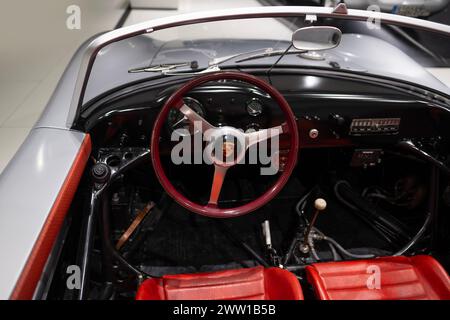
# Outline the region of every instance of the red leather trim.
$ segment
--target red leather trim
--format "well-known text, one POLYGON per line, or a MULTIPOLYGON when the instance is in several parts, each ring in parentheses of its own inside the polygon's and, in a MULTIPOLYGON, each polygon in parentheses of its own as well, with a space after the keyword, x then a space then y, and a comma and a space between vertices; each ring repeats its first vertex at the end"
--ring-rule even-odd
POLYGON ((137 291, 136 300, 247 300, 253 299, 266 300, 303 300, 303 294, 298 280, 291 272, 278 268, 270 268, 256 267, 254 268, 229 270, 207 273, 168 275, 161 278, 155 278, 144 281, 137 291))
POLYGON ((77 155, 65 180, 52 207, 22 272, 10 297, 13 300, 27 300, 32 298, 46 262, 54 244, 78 186, 80 180, 91 151, 91 139, 87 133, 81 145, 77 155))
POLYGON ((314 288, 317 297, 323 300, 407 300, 417 299, 450 300, 450 278, 441 265, 431 256, 421 255, 410 257, 387 257, 365 260, 319 263, 306 267, 307 278, 314 288), (373 273, 367 268, 377 266, 380 271, 380 288, 368 288, 367 282, 373 273))
POLYGON ((265 271, 265 283, 267 298, 269 300, 303 300, 304 298, 302 290, 299 281, 296 276, 292 273, 284 269, 276 268, 266 268, 265 271))
POLYGON ((276 89, 266 82, 252 75, 241 72, 225 71, 200 76, 189 81, 171 95, 165 103, 156 120, 153 128, 151 140, 151 157, 154 170, 159 181, 167 193, 178 203, 189 210, 205 216, 221 218, 235 217, 241 215, 251 212, 261 207, 275 197, 281 190, 287 182, 296 164, 298 155, 299 143, 299 137, 296 118, 290 106, 281 93, 276 89), (285 116, 290 138, 289 153, 284 170, 273 185, 263 194, 258 198, 242 206, 231 208, 220 208, 209 205, 203 206, 188 199, 175 188, 166 175, 160 159, 159 146, 161 131, 171 108, 178 106, 184 95, 196 87, 205 83, 225 79, 239 80, 256 86, 268 93, 278 104, 285 116))

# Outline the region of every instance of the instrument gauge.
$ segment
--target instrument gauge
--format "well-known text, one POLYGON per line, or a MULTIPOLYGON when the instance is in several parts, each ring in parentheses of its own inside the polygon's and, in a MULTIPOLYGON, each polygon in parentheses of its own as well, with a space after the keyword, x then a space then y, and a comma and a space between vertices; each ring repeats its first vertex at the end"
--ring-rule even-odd
MULTIPOLYGON (((193 133, 193 126, 190 122, 180 111, 175 109, 171 109, 169 113, 167 120, 170 131, 172 132, 176 130, 181 135, 186 135, 187 131, 191 134, 193 133)), ((200 116, 204 118, 205 116, 205 110, 201 103, 197 100, 193 98, 189 97, 183 98, 184 103, 200 116)))
POLYGON ((258 131, 262 128, 261 127, 258 123, 251 123, 245 127, 245 132, 251 132, 258 131))
POLYGON ((249 115, 255 117, 261 115, 263 111, 263 106, 260 100, 255 98, 254 98, 246 102, 246 108, 249 115))

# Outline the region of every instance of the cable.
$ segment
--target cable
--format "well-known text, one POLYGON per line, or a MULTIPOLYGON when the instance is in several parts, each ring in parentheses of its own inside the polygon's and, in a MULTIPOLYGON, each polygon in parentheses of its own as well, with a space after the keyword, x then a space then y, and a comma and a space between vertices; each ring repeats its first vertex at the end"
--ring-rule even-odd
POLYGON ((336 182, 333 189, 336 197, 339 201, 347 206, 351 209, 355 211, 359 211, 357 207, 354 206, 343 198, 339 193, 338 189, 339 185, 344 184, 351 188, 351 186, 347 181, 343 180, 340 180, 336 182))
MULTIPOLYGON (((345 256, 357 259, 369 259, 377 256, 373 254, 355 254, 348 251, 341 246, 337 241, 332 238, 326 236, 316 228, 313 228, 313 231, 321 237, 319 239, 326 240, 329 245, 332 252, 334 261, 338 260, 336 249, 344 256, 345 256)), ((393 256, 399 256, 405 254, 409 250, 416 244, 426 231, 431 220, 432 213, 428 212, 427 216, 422 226, 414 237, 400 250, 393 254, 393 256)), ((335 194, 338 199, 349 207, 354 209, 354 207, 341 197, 337 189, 340 184, 344 184, 349 185, 348 181, 340 180, 335 184, 334 189, 335 194)), ((310 237, 311 241, 309 243, 313 257, 317 260, 321 260, 317 253, 314 247, 314 238, 310 237)), ((300 205, 306 198, 308 194, 300 200, 296 207, 297 212, 301 215, 300 209, 300 205)), ((389 232, 383 226, 377 223, 378 228, 382 228, 384 232, 389 232)))
MULTIPOLYGON (((355 254, 350 252, 344 248, 334 239, 326 236, 316 228, 313 228, 314 233, 318 234, 321 240, 325 240, 327 242, 333 257, 334 262, 335 261, 339 260, 338 251, 341 255, 356 259, 368 259, 376 257, 376 254, 355 254)), ((425 232, 431 220, 431 215, 429 212, 423 225, 415 236, 401 249, 393 255, 396 256, 402 255, 415 245, 425 232)), ((312 190, 311 190, 303 196, 297 203, 295 208, 297 213, 308 223, 307 219, 303 216, 303 211, 306 201, 312 190)), ((343 203, 352 209, 357 210, 354 206, 341 197, 337 188, 342 184, 350 185, 346 180, 339 180, 334 187, 334 191, 337 198, 343 203)), ((318 261, 321 260, 315 248, 313 233, 312 232, 307 244, 310 246, 312 257, 318 261)), ((288 264, 295 246, 295 241, 293 241, 286 256, 283 263, 288 264)), ((377 227, 381 229, 385 232, 390 232, 386 230, 383 225, 376 223, 377 227)))
POLYGON ((297 203, 295 208, 298 215, 302 217, 305 221, 307 221, 303 214, 304 206, 305 208, 307 198, 309 197, 312 192, 314 188, 313 188, 305 194, 297 203))
MULTIPOLYGON (((321 232, 321 231, 316 228, 313 229, 313 230, 315 234, 319 235, 319 239, 324 240, 328 242, 330 246, 330 249, 333 248, 337 257, 337 253, 335 250, 337 249, 341 254, 354 258, 361 259, 372 258, 376 256, 374 255, 364 255, 354 254, 348 251, 341 246, 337 241, 332 238, 328 237, 321 232)), ((332 257, 335 258, 335 256, 332 257)))
POLYGON ((334 247, 332 243, 328 242, 327 241, 328 246, 329 246, 332 253, 333 261, 337 261, 341 260, 337 252, 335 247, 334 247))
POLYGON ((311 251, 312 256, 317 260, 315 261, 319 261, 321 260, 319 256, 318 255, 317 251, 315 249, 313 238, 311 233, 308 238, 308 245, 311 251))
MULTIPOLYGON (((350 190, 352 190, 350 184, 344 180, 339 180, 334 187, 334 193, 339 201, 351 209, 375 231, 381 238, 392 246, 393 246, 399 241, 406 241, 410 239, 409 234, 405 231, 405 227, 393 216, 386 214, 380 214, 384 212, 377 212, 369 208, 359 208, 348 201, 340 194, 339 186, 344 185, 350 190)), ((355 198, 355 203, 360 202, 358 206, 362 205, 360 199, 357 202, 355 198)))
POLYGON ((342 255, 357 259, 368 259, 376 257, 376 255, 372 254, 354 254, 350 252, 345 249, 337 242, 332 238, 325 236, 324 235, 323 240, 324 240, 331 243, 342 255))
POLYGON ((424 151, 415 145, 412 141, 408 140, 398 142, 397 147, 414 155, 432 164, 438 168, 446 174, 446 175, 450 175, 450 170, 445 164, 434 157, 428 153, 424 151))
MULTIPOLYGON (((314 227, 310 236, 310 241, 309 245, 314 258, 319 261, 321 260, 319 256, 318 255, 317 250, 315 250, 314 241, 314 237, 316 234, 323 238, 325 236, 319 229, 315 228, 314 227)), ((327 243, 328 245, 332 254, 333 261, 337 261, 341 260, 335 248, 332 243, 328 242, 327 243)))
POLYGON ((287 265, 287 264, 291 258, 294 251, 296 247, 296 245, 298 241, 299 235, 296 235, 292 241, 289 247, 288 251, 285 256, 283 260, 283 265, 287 265))
MULTIPOLYGON (((354 254, 348 251, 341 246, 337 241, 332 238, 326 236, 314 227, 314 231, 321 236, 323 240, 327 241, 329 243, 342 254, 349 257, 357 259, 367 259, 376 257, 376 255, 369 254, 367 255, 354 254)), ((397 252, 392 255, 395 256, 399 256, 405 254, 410 248, 414 246, 423 235, 427 229, 428 226, 431 220, 431 213, 428 213, 424 223, 417 233, 404 247, 397 252)), ((336 261, 334 254, 332 258, 336 261)), ((313 245, 310 247, 313 248, 313 245)))
POLYGON ((411 247, 415 245, 422 236, 426 230, 431 220, 431 216, 432 216, 430 212, 428 212, 428 214, 423 225, 419 230, 417 234, 411 239, 411 241, 406 244, 402 249, 395 253, 394 252, 394 256, 398 256, 402 255, 408 251, 411 247))

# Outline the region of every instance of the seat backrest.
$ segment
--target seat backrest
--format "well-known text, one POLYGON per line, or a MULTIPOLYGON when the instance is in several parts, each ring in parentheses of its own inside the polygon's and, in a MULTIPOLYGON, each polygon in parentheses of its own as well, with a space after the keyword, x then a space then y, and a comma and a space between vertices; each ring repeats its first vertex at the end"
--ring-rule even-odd
POLYGON ((303 299, 303 295, 299 282, 293 274, 285 270, 277 268, 270 268, 256 267, 254 268, 240 269, 206 273, 172 275, 146 280, 139 288, 136 298, 145 300, 150 299, 155 300, 218 300, 255 299, 259 300, 276 299, 303 299))
POLYGON ((306 268, 308 280, 312 285, 318 298, 325 300, 387 300, 410 299, 450 299, 450 279, 446 272, 438 262, 430 256, 422 256, 410 257, 386 257, 364 260, 321 263, 314 264, 306 268))

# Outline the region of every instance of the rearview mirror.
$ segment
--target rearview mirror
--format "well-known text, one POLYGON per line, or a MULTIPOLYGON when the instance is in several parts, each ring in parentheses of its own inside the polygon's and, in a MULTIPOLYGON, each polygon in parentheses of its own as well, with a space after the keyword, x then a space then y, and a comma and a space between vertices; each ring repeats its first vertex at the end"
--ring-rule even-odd
POLYGON ((334 48, 339 45, 341 40, 342 34, 341 30, 335 27, 325 26, 313 26, 301 28, 295 31, 292 36, 292 43, 295 48, 300 50, 313 51, 317 51, 330 49, 334 48))

